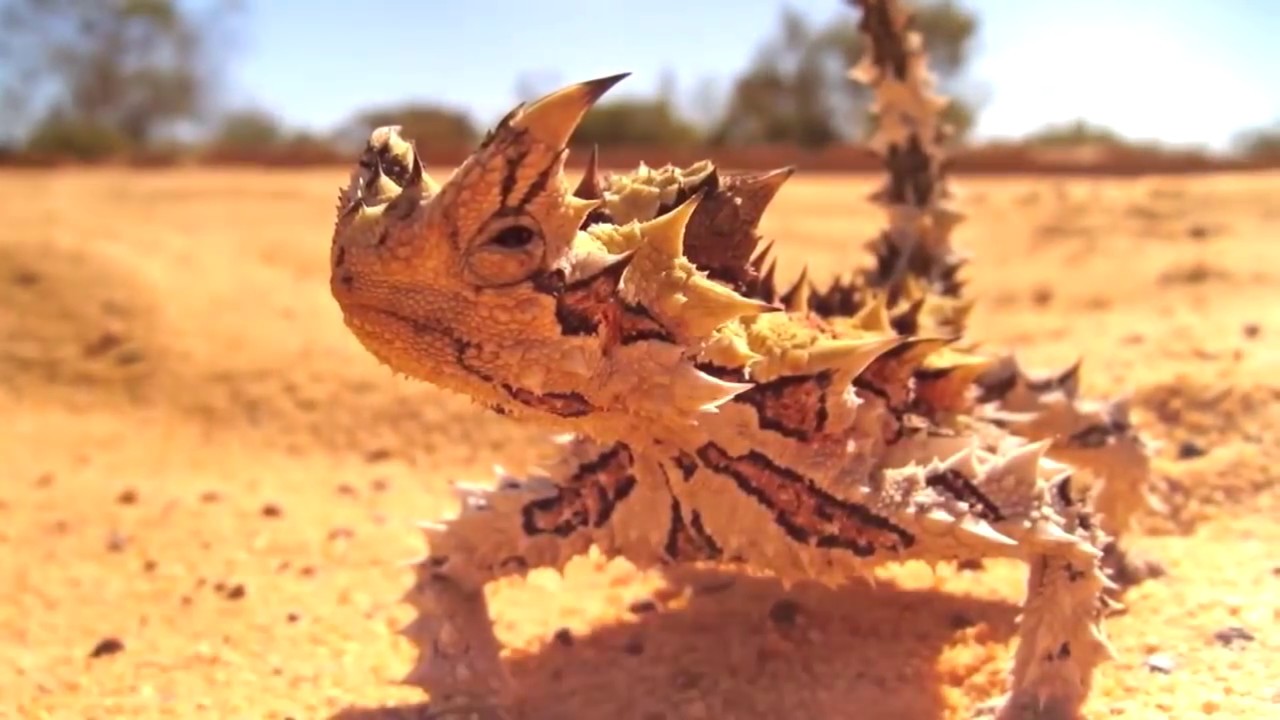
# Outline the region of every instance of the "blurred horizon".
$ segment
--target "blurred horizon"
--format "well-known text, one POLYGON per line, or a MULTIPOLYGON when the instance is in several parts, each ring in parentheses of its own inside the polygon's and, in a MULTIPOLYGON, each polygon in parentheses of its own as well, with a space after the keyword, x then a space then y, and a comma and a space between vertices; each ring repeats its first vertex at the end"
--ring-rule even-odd
MULTIPOLYGON (((407 137, 444 154, 469 147, 515 105, 574 82, 628 71, 632 75, 604 98, 574 133, 574 144, 673 150, 701 147, 725 151, 774 146, 807 152, 859 145, 876 122, 871 92, 846 78, 847 68, 866 53, 866 40, 857 30, 858 13, 847 0, 757 0, 751 3, 599 0, 475 0, 461 4, 368 0, 358 8, 332 0, 0 0, 0 143, 2 158, 223 157, 272 161, 321 160, 350 152, 378 125, 401 124, 407 137)), ((1280 163, 1280 42, 1280 13, 1268 12, 1275 0, 1125 0, 1081 0, 1068 4, 1038 0, 908 0, 941 93, 953 101, 941 113, 958 145, 1119 149, 1280 163)))
MULTIPOLYGON (((793 0, 729 4, 728 0, 693 3, 671 0, 549 0, 526 4, 492 0, 439 4, 368 0, 358 11, 334 0, 277 0, 247 4, 240 53, 230 64, 229 99, 233 105, 270 111, 287 124, 321 132, 341 123, 355 108, 420 100, 454 106, 488 128, 518 101, 517 85, 524 78, 535 92, 615 72, 633 72, 607 98, 652 97, 666 77, 676 83, 681 109, 698 119, 698 85, 726 87, 741 73, 776 28, 785 7, 816 23, 857 19, 842 0, 793 0)), ((1280 16, 1271 0, 1125 0, 1081 0, 1068 4, 1038 0, 964 0, 956 4, 978 16, 976 42, 960 82, 977 96, 979 112, 972 136, 976 141, 1017 138, 1047 126, 1082 119, 1133 139, 1225 150, 1236 133, 1280 120, 1280 42, 1280 16)))

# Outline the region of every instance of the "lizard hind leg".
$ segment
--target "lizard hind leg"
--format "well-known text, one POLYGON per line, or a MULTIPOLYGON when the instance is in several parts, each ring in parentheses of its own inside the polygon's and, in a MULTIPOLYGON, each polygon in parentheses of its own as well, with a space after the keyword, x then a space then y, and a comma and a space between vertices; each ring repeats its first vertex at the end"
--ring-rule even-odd
POLYGON ((619 519, 626 526, 632 513, 647 513, 655 501, 665 508, 671 502, 661 493, 646 493, 636 479, 635 460, 626 444, 602 445, 577 439, 563 443, 563 454, 547 474, 528 478, 503 477, 495 488, 458 486, 462 501, 460 513, 447 521, 422 524, 428 547, 427 556, 415 564, 416 582, 404 599, 417 610, 417 617, 401 631, 418 650, 417 662, 402 682, 424 689, 431 697, 432 717, 504 720, 517 716, 517 691, 500 659, 501 644, 496 637, 484 589, 488 581, 538 568, 562 570, 569 560, 596 545, 608 556, 637 555, 617 532, 619 519))
POLYGON ((1113 654, 1102 632, 1101 621, 1109 606, 1103 592, 1111 585, 1102 571, 1102 548, 1108 539, 1088 513, 1072 497, 1070 468, 1044 458, 1047 441, 1004 448, 982 461, 971 452, 960 462, 949 462, 949 487, 968 487, 975 498, 986 498, 981 510, 992 527, 1015 542, 1029 566, 1026 595, 1022 607, 1010 690, 998 714, 999 720, 1075 720, 1088 694, 1094 668, 1113 654))

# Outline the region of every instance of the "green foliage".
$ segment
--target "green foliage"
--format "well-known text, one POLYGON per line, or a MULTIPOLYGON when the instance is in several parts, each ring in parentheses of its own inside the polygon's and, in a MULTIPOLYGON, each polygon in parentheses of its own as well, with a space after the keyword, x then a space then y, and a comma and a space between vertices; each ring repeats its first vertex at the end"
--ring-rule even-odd
MULTIPOLYGON (((874 119, 870 117, 871 94, 866 87, 848 80, 847 71, 864 53, 864 41, 855 24, 842 14, 824 26, 813 26, 794 10, 787 9, 782 13, 779 32, 761 48, 752 64, 734 84, 723 117, 709 135, 714 144, 792 143, 807 147, 820 147, 835 142, 852 140, 873 127, 874 119)), ((923 37, 934 70, 943 81, 957 80, 968 59, 977 27, 976 16, 949 0, 918 5, 915 22, 923 37)), ((976 111, 972 104, 953 97, 949 116, 957 136, 966 135, 973 125, 976 111)))
POLYGON ((1097 146, 1117 147, 1130 144, 1125 138, 1109 128, 1090 123, 1083 119, 1077 119, 1066 123, 1050 125, 1025 137, 1024 141, 1031 145, 1046 147, 1072 147, 1088 145, 1097 146))
POLYGON ((6 64, 2 125, 30 127, 29 143, 54 151, 53 143, 66 141, 69 154, 97 153, 122 142, 129 148, 145 148, 175 124, 199 119, 211 103, 212 77, 209 54, 220 20, 232 15, 234 2, 215 2, 209 17, 199 17, 175 0, 9 0, 0 6, 0 23, 6 30, 0 37, 0 63, 6 64))
MULTIPOLYGON (((218 36, 240 7, 239 0, 209 0, 200 16, 182 0, 0 0, 0 65, 0 142, 26 151, 88 159, 170 150, 169 131, 186 126, 201 132, 214 157, 249 158, 300 154, 312 157, 363 143, 374 126, 397 125, 427 153, 434 147, 451 151, 476 145, 482 132, 464 111, 430 103, 410 103, 359 110, 329 138, 295 132, 266 110, 249 109, 218 114, 214 81, 229 44, 218 36)), ((700 88, 699 124, 679 111, 671 73, 664 74, 660 90, 651 97, 608 99, 586 116, 573 141, 578 145, 675 147, 708 142, 719 144, 796 144, 813 148, 856 139, 874 125, 868 89, 847 79, 847 69, 864 53, 863 41, 849 12, 841 12, 825 23, 810 22, 797 12, 784 10, 774 36, 760 48, 751 64, 726 87, 700 88)), ((945 116, 962 138, 973 127, 976 109, 945 86, 962 75, 977 28, 975 16, 952 0, 918 0, 915 18, 945 91, 954 98, 945 116)), ((522 96, 548 83, 525 78, 522 96)))
POLYGON ((38 156, 66 157, 84 161, 96 161, 121 156, 134 147, 128 138, 112 128, 83 118, 55 112, 43 120, 29 136, 25 148, 28 153, 38 156))
POLYGON ((363 143, 373 129, 380 126, 399 125, 405 138, 416 142, 420 148, 453 148, 474 146, 479 140, 480 133, 472 119, 465 112, 439 105, 415 103, 365 110, 355 115, 340 132, 344 144, 352 142, 363 143))
POLYGON ((693 144, 699 141, 699 130, 676 113, 670 102, 660 98, 654 99, 619 100, 600 104, 585 116, 573 139, 574 145, 587 146, 591 145, 610 146, 626 145, 641 146, 660 146, 673 147, 693 144))
POLYGON ((286 139, 286 131, 277 118, 268 112, 257 110, 242 110, 225 115, 212 137, 212 144, 217 147, 226 149, 253 150, 278 146, 286 139))
POLYGON ((1272 126, 1247 130, 1241 133, 1234 139, 1233 148, 1236 154, 1247 159, 1272 162, 1280 160, 1280 121, 1272 126))

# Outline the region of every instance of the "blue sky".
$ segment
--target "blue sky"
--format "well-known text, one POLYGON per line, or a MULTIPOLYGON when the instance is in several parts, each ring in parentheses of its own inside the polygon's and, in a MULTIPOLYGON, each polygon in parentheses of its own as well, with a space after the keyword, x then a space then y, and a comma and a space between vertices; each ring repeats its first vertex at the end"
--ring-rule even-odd
MULTIPOLYGON (((359 107, 416 99, 438 100, 468 109, 479 122, 491 124, 516 102, 517 77, 526 72, 543 88, 622 71, 634 73, 610 95, 653 92, 667 69, 674 70, 680 97, 690 97, 702 81, 725 81, 747 64, 759 43, 774 28, 783 3, 775 0, 366 0, 250 0, 228 86, 233 102, 270 109, 292 124, 319 129, 330 129, 359 107)), ((1222 148, 1240 128, 1280 121, 1280 0, 959 0, 980 15, 979 38, 969 73, 985 98, 976 133, 981 137, 1008 137, 1081 116, 1134 137, 1222 148)), ((854 15, 838 0, 790 0, 789 5, 815 19, 854 15)))

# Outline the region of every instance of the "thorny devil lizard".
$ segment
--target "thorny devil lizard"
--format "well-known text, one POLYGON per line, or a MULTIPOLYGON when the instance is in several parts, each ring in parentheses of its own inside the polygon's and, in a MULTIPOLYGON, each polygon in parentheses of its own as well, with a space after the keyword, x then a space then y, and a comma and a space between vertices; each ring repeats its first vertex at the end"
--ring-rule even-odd
POLYGON ((850 76, 873 87, 879 121, 870 144, 883 160, 888 182, 870 199, 885 208, 889 227, 871 242, 871 268, 820 289, 804 276, 782 293, 756 225, 791 170, 727 175, 708 162, 604 176, 593 162, 572 191, 564 173, 568 140, 586 111, 626 74, 575 84, 513 109, 443 185, 427 177, 414 147, 389 126, 375 130, 339 202, 331 256, 331 288, 349 328, 369 352, 396 371, 469 396, 499 413, 559 432, 559 459, 543 475, 500 478, 495 488, 465 487, 458 516, 424 526, 429 549, 407 598, 419 615, 404 631, 420 652, 406 681, 430 692, 433 710, 470 717, 514 717, 514 691, 500 659, 483 590, 488 580, 538 567, 559 568, 591 546, 644 567, 704 561, 747 564, 789 581, 809 579, 837 585, 885 561, 1022 557, 1030 569, 1009 693, 999 704, 999 718, 1068 718, 1080 713, 1095 666, 1111 654, 1101 628, 1120 555, 1115 543, 1145 499, 1149 449, 1130 424, 1124 403, 1080 399, 1077 366, 1057 376, 1030 378, 1010 356, 984 357, 961 337, 968 306, 958 272, 966 261, 950 246, 950 233, 964 216, 948 205, 940 108, 919 36, 898 0, 855 0, 868 50, 850 76))

